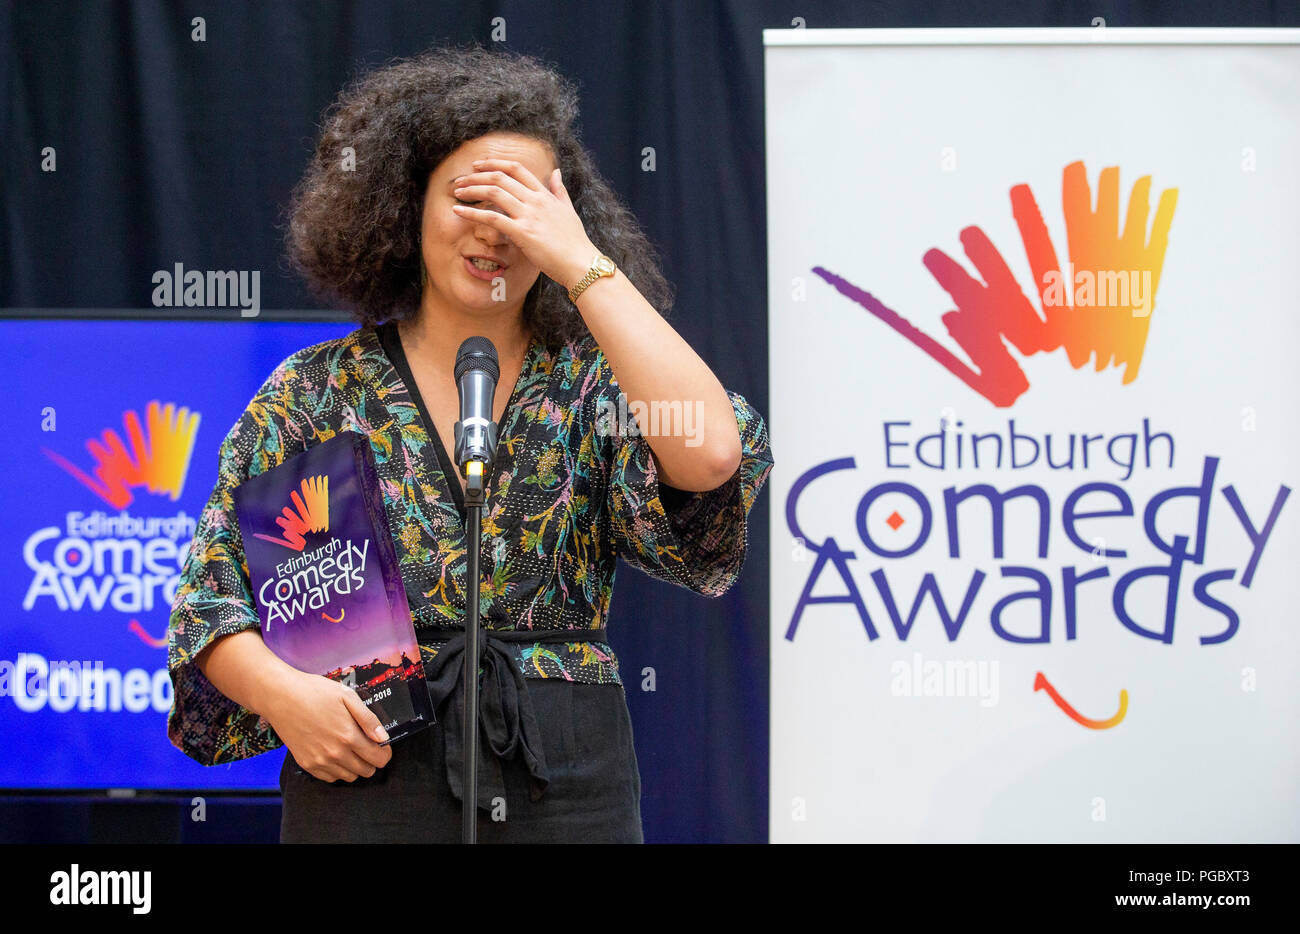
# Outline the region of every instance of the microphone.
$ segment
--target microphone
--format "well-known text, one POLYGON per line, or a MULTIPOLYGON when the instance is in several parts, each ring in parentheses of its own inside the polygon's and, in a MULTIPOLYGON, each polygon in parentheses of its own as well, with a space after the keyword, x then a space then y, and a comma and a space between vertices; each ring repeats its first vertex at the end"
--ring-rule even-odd
POLYGON ((459 392, 460 419, 454 426, 454 456, 458 468, 467 479, 467 493, 476 497, 482 495, 486 473, 494 463, 497 444, 497 426, 492 419, 493 400, 499 373, 498 359, 494 345, 486 338, 477 336, 466 339, 459 348, 454 373, 459 392))

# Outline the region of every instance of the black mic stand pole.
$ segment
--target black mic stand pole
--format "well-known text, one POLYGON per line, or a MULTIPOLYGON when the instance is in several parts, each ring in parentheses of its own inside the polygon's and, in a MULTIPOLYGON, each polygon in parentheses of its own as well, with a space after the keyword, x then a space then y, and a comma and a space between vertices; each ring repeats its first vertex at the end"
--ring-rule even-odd
POLYGON ((465 479, 467 534, 466 544, 468 581, 465 626, 465 645, 462 673, 464 691, 462 789, 462 842, 472 844, 477 842, 477 791, 478 787, 480 634, 479 621, 481 527, 487 496, 487 476, 493 466, 497 445, 497 426, 490 418, 498 367, 495 349, 487 338, 471 337, 462 344, 457 356, 456 375, 461 397, 461 420, 454 425, 455 462, 465 479), (463 380, 468 372, 482 371, 468 390, 463 380))
POLYGON ((477 460, 466 463, 466 482, 468 586, 465 628, 466 636, 463 669, 465 707, 463 717, 464 722, 462 784, 462 843, 476 844, 477 818, 477 779, 479 724, 479 603, 480 581, 479 567, 482 512, 486 504, 486 490, 484 485, 483 464, 477 460))

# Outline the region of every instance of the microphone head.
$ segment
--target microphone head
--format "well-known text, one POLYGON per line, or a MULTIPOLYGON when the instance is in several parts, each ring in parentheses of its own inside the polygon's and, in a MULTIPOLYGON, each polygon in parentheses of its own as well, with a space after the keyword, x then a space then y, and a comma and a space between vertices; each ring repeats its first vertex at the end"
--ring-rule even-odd
POLYGON ((476 335, 465 340, 459 348, 455 365, 454 378, 458 383, 463 375, 471 369, 482 369, 495 381, 499 376, 498 357, 494 346, 490 340, 476 335))

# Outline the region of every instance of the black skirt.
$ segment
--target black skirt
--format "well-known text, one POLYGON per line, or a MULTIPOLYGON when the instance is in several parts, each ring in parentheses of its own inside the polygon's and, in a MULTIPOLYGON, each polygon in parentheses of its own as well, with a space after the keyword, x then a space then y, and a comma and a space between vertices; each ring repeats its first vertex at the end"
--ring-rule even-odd
MULTIPOLYGON (((525 683, 540 727, 550 782, 540 801, 531 801, 528 769, 517 758, 501 763, 507 797, 502 807, 478 811, 478 842, 487 843, 594 842, 643 842, 640 809, 641 785, 624 689, 620 684, 586 684, 557 679, 526 679, 525 683)), ((441 721, 392 744, 392 760, 369 778, 326 783, 301 770, 287 751, 279 779, 283 801, 280 842, 383 843, 458 843, 461 839, 462 806, 447 784, 443 725, 441 721)))

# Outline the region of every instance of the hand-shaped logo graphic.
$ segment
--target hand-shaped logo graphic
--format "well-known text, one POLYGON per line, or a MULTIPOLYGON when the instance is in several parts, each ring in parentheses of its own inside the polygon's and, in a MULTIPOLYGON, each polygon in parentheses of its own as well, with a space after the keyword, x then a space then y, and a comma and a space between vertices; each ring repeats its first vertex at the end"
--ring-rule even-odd
POLYGON ((199 414, 169 402, 165 407, 155 400, 148 403, 144 427, 137 411, 129 410, 123 413, 123 423, 129 447, 113 429, 105 429, 99 439, 89 438, 84 444, 96 463, 93 477, 61 455, 43 447, 44 453, 113 508, 123 509, 134 500, 133 487, 145 486, 150 493, 167 493, 172 500, 180 499, 200 418, 199 414))
POLYGON ((305 546, 305 533, 329 531, 328 475, 321 475, 303 479, 301 483, 301 494, 296 490, 290 494, 295 509, 284 506, 281 516, 274 521, 282 528, 284 537, 280 538, 256 532, 255 537, 301 552, 305 546))
POLYGON ((1069 262, 1063 272, 1032 190, 1022 183, 1010 190, 1012 209, 1036 283, 1041 315, 1014 278, 1001 254, 977 225, 961 231, 961 244, 983 281, 967 273, 959 263, 937 248, 926 251, 922 262, 957 305, 940 318, 973 367, 870 294, 819 265, 812 271, 906 338, 996 406, 1009 408, 1029 387, 1028 379, 1006 346, 1008 341, 1024 356, 1065 347, 1069 364, 1077 370, 1093 357, 1098 372, 1111 363, 1124 366, 1124 385, 1137 377, 1147 337, 1177 198, 1177 188, 1162 191, 1149 238, 1146 234, 1151 176, 1140 178, 1132 189, 1123 231, 1118 231, 1119 168, 1105 168, 1100 175, 1097 211, 1091 209, 1091 193, 1082 161, 1063 169, 1063 201, 1069 262))

